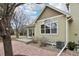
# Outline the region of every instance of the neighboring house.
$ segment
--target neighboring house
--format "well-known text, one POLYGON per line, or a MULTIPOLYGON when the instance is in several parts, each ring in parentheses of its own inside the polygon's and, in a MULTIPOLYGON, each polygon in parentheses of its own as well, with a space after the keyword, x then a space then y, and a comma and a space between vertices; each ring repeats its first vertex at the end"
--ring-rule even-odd
MULTIPOLYGON (((52 42, 56 41, 54 42, 59 41, 66 41, 67 37, 66 39, 67 36, 67 32, 66 34, 67 30, 66 27, 67 27, 66 23, 67 21, 65 21, 69 18, 70 18, 69 14, 55 7, 50 5, 46 5, 42 10, 40 13, 40 14, 33 23, 28 26, 27 27, 27 37, 29 38, 33 38, 35 40, 45 39, 51 42, 52 42)), ((69 25, 70 21, 68 21, 68 23, 69 25)))
POLYGON ((69 39, 70 41, 74 41, 79 43, 79 3, 70 3, 69 6, 69 11, 73 19, 74 20, 70 23, 69 28, 69 39))

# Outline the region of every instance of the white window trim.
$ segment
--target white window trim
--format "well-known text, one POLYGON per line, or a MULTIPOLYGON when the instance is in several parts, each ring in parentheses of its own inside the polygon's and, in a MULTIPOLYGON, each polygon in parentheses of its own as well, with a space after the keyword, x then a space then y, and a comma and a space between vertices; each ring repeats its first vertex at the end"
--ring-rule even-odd
MULTIPOLYGON (((58 35, 58 21, 56 20, 52 20, 53 22, 51 23, 56 23, 57 25, 57 33, 51 33, 51 31, 50 29, 50 33, 46 33, 46 30, 45 33, 40 33, 43 35, 58 35)), ((49 28, 51 29, 51 27, 49 28)), ((51 18, 50 17, 50 19, 51 19, 51 18)), ((45 21, 46 21, 46 20, 45 19, 45 21)), ((43 22, 43 24, 44 24, 44 23, 43 22)), ((42 25, 42 24, 41 23, 41 25, 42 25)))
POLYGON ((51 29, 50 31, 50 34, 54 35, 58 35, 58 21, 54 21, 51 23, 56 23, 57 25, 57 33, 51 33, 51 29))

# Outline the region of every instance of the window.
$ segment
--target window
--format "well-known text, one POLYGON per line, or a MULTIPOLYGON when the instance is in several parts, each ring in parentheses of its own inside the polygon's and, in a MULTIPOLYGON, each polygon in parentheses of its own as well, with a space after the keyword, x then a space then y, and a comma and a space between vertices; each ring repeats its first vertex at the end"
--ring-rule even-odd
POLYGON ((50 33, 50 27, 49 26, 45 26, 46 32, 46 33, 50 33))
POLYGON ((44 30, 44 25, 41 25, 41 33, 45 33, 44 30))
POLYGON ((57 33, 57 24, 56 23, 52 23, 51 26, 51 33, 57 33))
POLYGON ((52 21, 54 22, 50 21, 47 21, 47 19, 44 24, 41 25, 41 33, 46 33, 48 34, 52 33, 50 34, 57 33, 57 22, 52 21))

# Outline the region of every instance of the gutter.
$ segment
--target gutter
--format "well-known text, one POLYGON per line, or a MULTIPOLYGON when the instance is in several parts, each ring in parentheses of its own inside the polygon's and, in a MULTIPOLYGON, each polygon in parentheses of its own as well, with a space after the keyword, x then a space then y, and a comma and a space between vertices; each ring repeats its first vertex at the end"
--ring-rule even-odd
POLYGON ((58 56, 60 56, 62 52, 63 52, 66 47, 68 43, 68 25, 69 27, 68 22, 71 18, 70 18, 66 20, 66 40, 64 41, 66 41, 65 45, 57 55, 58 56))

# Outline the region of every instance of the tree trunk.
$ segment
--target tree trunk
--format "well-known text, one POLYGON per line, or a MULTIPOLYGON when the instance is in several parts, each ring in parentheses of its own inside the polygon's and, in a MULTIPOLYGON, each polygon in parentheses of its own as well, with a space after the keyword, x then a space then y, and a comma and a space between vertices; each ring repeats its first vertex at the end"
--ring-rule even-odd
POLYGON ((5 56, 12 56, 13 55, 12 48, 11 40, 10 29, 9 31, 10 27, 9 29, 10 23, 10 21, 14 12, 15 8, 19 6, 20 4, 21 6, 21 3, 19 4, 14 3, 12 4, 7 3, 5 4, 0 5, 0 6, 3 10, 4 11, 1 10, 2 13, 1 14, 0 19, 1 17, 0 22, 0 35, 3 39, 4 50, 5 56))
POLYGON ((11 39, 10 32, 8 31, 6 31, 6 35, 4 37, 3 35, 3 40, 4 50, 5 56, 13 56, 12 48, 11 39))
POLYGON ((4 21, 8 19, 5 18, 1 20, 0 23, 0 31, 1 35, 0 36, 1 36, 3 41, 4 51, 5 56, 12 56, 13 54, 12 49, 11 38, 9 26, 10 26, 8 22, 9 21, 4 21))
POLYGON ((16 38, 19 38, 19 33, 17 28, 16 31, 16 38))

